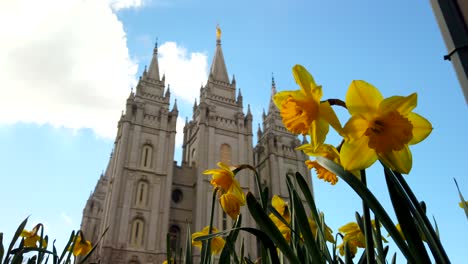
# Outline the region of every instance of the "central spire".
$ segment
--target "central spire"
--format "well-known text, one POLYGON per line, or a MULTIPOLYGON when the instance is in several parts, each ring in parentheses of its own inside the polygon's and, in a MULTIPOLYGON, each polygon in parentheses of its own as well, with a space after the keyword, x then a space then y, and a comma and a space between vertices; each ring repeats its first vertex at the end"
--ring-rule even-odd
POLYGON ((149 67, 148 73, 148 77, 152 79, 154 79, 160 81, 159 71, 158 60, 158 45, 157 40, 156 38, 155 46, 153 51, 153 55, 151 63, 149 67))
POLYGON ((210 71, 210 79, 211 79, 229 84, 229 79, 226 67, 222 50, 221 45, 221 30, 219 26, 220 25, 217 25, 216 30, 216 50, 213 59, 210 71))

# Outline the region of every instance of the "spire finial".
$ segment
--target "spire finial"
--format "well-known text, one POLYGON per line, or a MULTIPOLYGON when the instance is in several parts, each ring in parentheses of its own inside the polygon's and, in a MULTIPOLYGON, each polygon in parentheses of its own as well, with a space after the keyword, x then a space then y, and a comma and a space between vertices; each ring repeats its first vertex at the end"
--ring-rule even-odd
POLYGON ((155 42, 155 49, 159 48, 158 47, 158 37, 156 37, 155 42))
POLYGON ((222 32, 219 26, 219 24, 217 24, 216 29, 216 33, 217 43, 220 43, 221 42, 221 38, 222 32))
POLYGON ((273 71, 272 74, 272 82, 271 86, 272 85, 271 87, 272 95, 275 95, 277 91, 276 90, 276 86, 273 71))

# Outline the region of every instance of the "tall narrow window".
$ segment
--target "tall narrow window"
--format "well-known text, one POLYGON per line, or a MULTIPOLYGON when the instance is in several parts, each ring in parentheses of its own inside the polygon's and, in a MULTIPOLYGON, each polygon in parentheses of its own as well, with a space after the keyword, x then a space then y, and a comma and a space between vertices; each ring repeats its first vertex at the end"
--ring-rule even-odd
POLYGON ((228 165, 231 165, 231 146, 227 144, 222 144, 220 148, 220 161, 228 165))
POLYGON ((135 247, 139 247, 138 248, 143 246, 144 224, 144 223, 142 219, 135 219, 132 224, 131 235, 130 242, 131 246, 135 247))
POLYGON ((142 181, 139 182, 137 186, 135 201, 137 207, 145 207, 147 206, 148 196, 148 184, 147 182, 142 180, 142 181))
POLYGON ((149 145, 144 145, 142 149, 141 162, 141 166, 145 168, 151 168, 152 154, 153 150, 151 146, 149 145))

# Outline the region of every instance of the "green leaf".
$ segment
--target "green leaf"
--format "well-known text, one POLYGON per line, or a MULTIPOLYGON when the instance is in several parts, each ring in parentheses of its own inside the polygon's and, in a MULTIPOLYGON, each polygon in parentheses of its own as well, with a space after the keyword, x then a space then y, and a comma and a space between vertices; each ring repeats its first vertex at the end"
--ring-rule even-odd
POLYGON ((267 235, 278 247, 290 261, 292 263, 301 263, 300 261, 291 249, 281 233, 275 225, 262 209, 262 208, 250 191, 247 195, 247 202, 248 208, 252 216, 263 232, 265 232, 267 235))
POLYGON ((170 233, 167 233, 166 238, 166 260, 169 262, 167 263, 171 263, 172 254, 171 250, 171 246, 169 245, 171 245, 170 241, 171 243, 170 237, 170 233))
POLYGON ((69 240, 66 245, 62 252, 62 253, 58 261, 58 263, 62 263, 63 258, 64 258, 66 253, 70 251, 68 250, 70 247, 72 243, 74 247, 75 230, 74 232, 73 230, 70 236, 69 240))
POLYGON ((3 233, 1 231, 0 234, 0 262, 2 261, 4 253, 3 237, 3 233))
POLYGON ((390 218, 385 210, 374 195, 370 191, 367 187, 362 184, 354 175, 346 171, 339 165, 334 162, 323 157, 317 157, 316 160, 323 167, 337 175, 345 181, 366 203, 373 212, 380 220, 389 233, 394 239, 395 243, 409 262, 414 263, 415 260, 408 247, 404 241, 399 234, 394 224, 390 218))
POLYGON ((324 246, 322 248, 322 252, 324 252, 328 262, 331 263, 333 262, 330 253, 326 244, 326 236, 324 226, 325 228, 325 223, 321 221, 316 205, 309 186, 302 175, 297 171, 295 175, 296 182, 297 182, 302 193, 311 211, 311 215, 313 220, 317 223, 318 228, 318 232, 317 237, 321 238, 321 242, 324 246))
MULTIPOLYGON (((234 230, 238 229, 239 230, 245 231, 254 235, 261 241, 265 247, 270 253, 270 259, 272 264, 279 264, 279 260, 276 252, 276 248, 268 234, 260 230, 254 228, 244 227, 238 227, 240 228, 232 229, 234 230)), ((229 233, 229 232, 233 230, 225 230, 227 231, 224 231, 212 234, 201 236, 194 239, 196 241, 202 241, 226 234, 229 233)), ((260 212, 264 213, 261 209, 260 212)), ((262 207, 259 205, 258 203, 258 207, 262 207)))
POLYGON ((3 263, 6 264, 8 263, 9 257, 10 252, 11 252, 14 245, 19 237, 21 233, 24 229, 26 225, 28 218, 28 216, 26 219, 22 221, 22 222, 18 227, 14 235, 7 251, 6 257, 3 263))
POLYGON ((417 226, 422 232, 425 236, 429 247, 435 260, 435 262, 440 263, 451 263, 438 237, 425 213, 425 209, 422 208, 425 207, 424 203, 421 205, 401 174, 397 172, 392 171, 383 164, 385 170, 392 176, 390 179, 394 179, 398 184, 394 184, 400 191, 404 197, 409 203, 409 208, 415 219, 418 224, 417 226))
POLYGON ((463 208, 467 218, 468 220, 468 207, 462 194, 460 190, 457 182, 455 178, 454 179, 458 192, 463 208))
MULTIPOLYGON (((85 256, 84 257, 79 263, 81 264, 85 263, 87 259, 91 256, 98 246, 102 240, 109 229, 109 227, 107 227, 101 235, 99 239, 96 243, 92 248, 89 253, 85 256)), ((82 230, 78 231, 81 232, 81 231, 82 230)))
MULTIPOLYGON (((352 264, 354 263, 352 259, 354 257, 351 254, 347 241, 345 241, 344 247, 345 255, 345 263, 348 264, 352 264)), ((364 256, 364 253, 363 254, 364 256)))
POLYGON ((295 213, 296 213, 294 219, 297 220, 299 229, 304 238, 304 243, 307 249, 309 254, 311 255, 313 260, 320 260, 318 261, 324 264, 325 260, 323 256, 320 252, 315 241, 315 238, 311 231, 307 216, 305 210, 299 197, 296 191, 293 189, 293 197, 295 213))
POLYGON ((187 219, 186 221, 186 228, 187 232, 186 241, 185 261, 186 264, 192 264, 193 259, 192 256, 192 251, 191 234, 190 225, 187 219))
MULTIPOLYGON (((242 215, 239 215, 234 224, 232 229, 226 239, 226 242, 220 256, 219 263, 230 263, 230 256, 235 254, 235 250, 234 245, 237 239, 239 231, 237 228, 240 227, 242 220, 242 215)), ((234 256, 235 263, 239 262, 236 256, 234 256)), ((241 258, 243 256, 242 252, 241 254, 241 258)))
POLYGON ((415 224, 409 208, 411 206, 398 188, 396 181, 392 181, 392 176, 387 168, 385 168, 385 176, 392 204, 396 215, 403 233, 408 243, 410 249, 414 255, 416 259, 422 263, 429 263, 431 262, 422 241, 421 237, 415 224))

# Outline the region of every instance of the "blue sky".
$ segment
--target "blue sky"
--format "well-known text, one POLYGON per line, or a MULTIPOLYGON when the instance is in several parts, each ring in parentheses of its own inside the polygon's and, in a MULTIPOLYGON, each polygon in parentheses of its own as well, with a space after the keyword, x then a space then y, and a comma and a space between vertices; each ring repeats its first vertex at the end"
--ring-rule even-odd
MULTIPOLYGON (((412 147, 413 169, 406 178, 420 200, 426 201, 429 215, 436 218, 444 245, 453 263, 460 263, 468 257, 460 236, 467 235, 467 220, 458 204, 458 198, 453 178, 457 178, 463 193, 468 197, 468 182, 465 168, 468 146, 464 136, 468 134, 468 116, 467 105, 451 64, 441 58, 447 51, 428 1, 278 1, 247 1, 143 0, 61 1, 55 0, 33 1, 21 0, 0 4, 0 33, 5 41, 0 42, 0 92, 0 162, 2 169, 0 199, 0 232, 5 232, 6 242, 24 217, 30 216, 30 227, 37 222, 45 223, 49 235, 57 240, 58 245, 65 244, 71 230, 79 228, 82 210, 101 173, 106 167, 113 144, 117 121, 129 92, 146 64, 150 62, 154 41, 158 38, 161 69, 171 87, 172 99, 178 98, 180 125, 186 116, 191 117, 191 109, 201 84, 205 82, 215 47, 215 27, 218 22, 223 30, 223 50, 229 74, 234 74, 244 97, 244 106, 250 103, 254 117, 254 136, 263 109, 268 105, 272 72, 279 90, 297 89, 291 73, 293 64, 303 64, 314 76, 316 81, 323 86, 324 98, 343 98, 352 80, 363 79, 377 86, 384 96, 418 94, 418 105, 415 111, 430 120, 434 127, 432 134, 423 142, 412 147)), ((341 180, 335 187, 318 180, 314 176, 313 181, 318 206, 325 214, 328 225, 334 230, 354 219, 354 211, 360 211, 361 205, 356 195, 341 180)), ((369 186, 385 205, 390 205, 381 168, 376 164, 368 172, 369 186)), ((332 134, 327 139, 332 144, 339 144, 339 138, 332 134)), ((348 119, 346 113, 338 109, 342 124, 348 119)), ((174 158, 180 161, 180 149, 174 158)))

